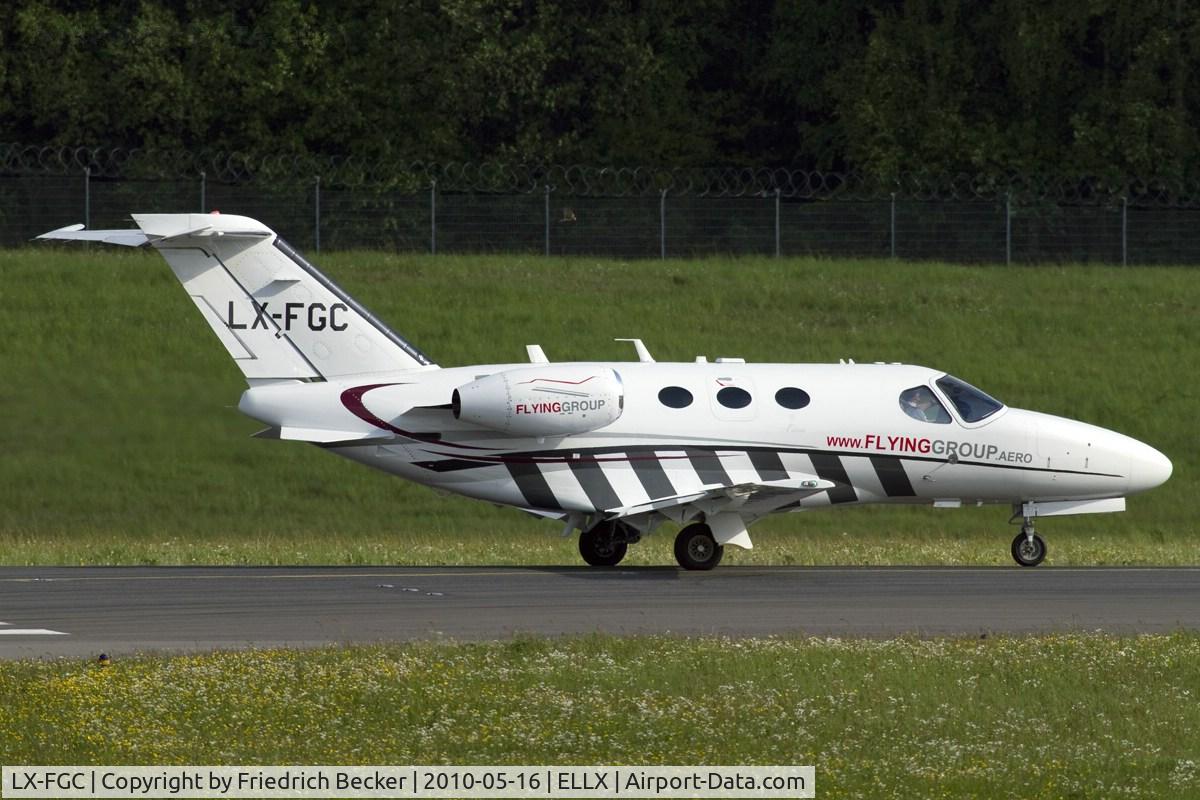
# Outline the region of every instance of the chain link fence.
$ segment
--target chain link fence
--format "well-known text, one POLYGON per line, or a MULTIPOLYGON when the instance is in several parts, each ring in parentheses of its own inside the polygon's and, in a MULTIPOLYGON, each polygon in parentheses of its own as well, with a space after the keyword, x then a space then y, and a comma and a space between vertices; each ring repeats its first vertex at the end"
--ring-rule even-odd
POLYGON ((1173 180, 905 174, 888 182, 859 175, 778 169, 718 168, 616 168, 569 165, 367 163, 351 158, 247 157, 241 154, 0 145, 0 246, 17 246, 52 228, 82 222, 89 227, 127 227, 130 212, 206 212, 216 209, 262 219, 303 250, 367 248, 438 253, 531 253, 649 258, 685 257, 712 254, 936 259, 960 262, 1093 262, 1123 264, 1187 264, 1200 262, 1200 187, 1173 180))

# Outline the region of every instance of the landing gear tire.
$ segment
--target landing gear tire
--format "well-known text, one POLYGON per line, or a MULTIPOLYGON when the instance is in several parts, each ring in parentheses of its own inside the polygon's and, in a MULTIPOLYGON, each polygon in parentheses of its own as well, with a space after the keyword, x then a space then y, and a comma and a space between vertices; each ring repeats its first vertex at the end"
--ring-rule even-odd
POLYGON ((613 523, 602 523, 581 533, 579 540, 579 551, 584 561, 592 567, 611 567, 621 563, 627 552, 628 544, 619 537, 620 532, 613 523))
POLYGON ((683 528, 676 537, 674 550, 677 561, 682 568, 689 570, 711 570, 719 564, 723 557, 724 547, 716 542, 708 525, 697 523, 683 528))
POLYGON ((1012 555, 1016 563, 1024 567, 1034 567, 1041 563, 1046 555, 1046 546, 1041 537, 1034 533, 1031 538, 1027 531, 1022 531, 1013 540, 1011 549, 1012 555))

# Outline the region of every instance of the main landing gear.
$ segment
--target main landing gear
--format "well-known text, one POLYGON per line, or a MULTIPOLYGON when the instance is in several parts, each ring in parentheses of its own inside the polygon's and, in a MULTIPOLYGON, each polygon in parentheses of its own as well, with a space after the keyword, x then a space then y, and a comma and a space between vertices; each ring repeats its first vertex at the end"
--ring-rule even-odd
POLYGON ((1035 533, 1033 519, 1025 516, 1021 532, 1014 538, 1011 548, 1012 555, 1017 564, 1026 567, 1034 567, 1041 563, 1046 555, 1046 546, 1044 540, 1035 533))
POLYGON ((676 537, 674 548, 676 558, 680 566, 688 570, 711 570, 719 564, 723 557, 724 547, 717 543, 709 526, 702 523, 694 523, 683 528, 676 537))
MULTIPOLYGON (((620 563, 627 553, 628 545, 640 540, 641 534, 636 528, 622 521, 605 521, 581 532, 578 543, 580 553, 586 563, 596 567, 612 567, 620 563)), ((676 558, 680 566, 688 570, 711 570, 719 564, 723 557, 724 547, 717 542, 708 524, 694 523, 683 528, 676 537, 674 548, 676 558)))
POLYGON ((640 534, 635 528, 621 521, 605 521, 581 532, 579 539, 579 551, 585 562, 591 566, 604 567, 617 566, 626 555, 629 544, 637 542, 640 538, 640 534))

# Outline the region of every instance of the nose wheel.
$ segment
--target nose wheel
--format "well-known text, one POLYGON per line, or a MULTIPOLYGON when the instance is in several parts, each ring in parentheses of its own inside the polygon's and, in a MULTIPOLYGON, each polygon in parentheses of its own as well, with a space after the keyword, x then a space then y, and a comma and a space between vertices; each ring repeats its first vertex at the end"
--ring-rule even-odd
POLYGON ((1046 553, 1046 546, 1044 540, 1034 532, 1032 521, 1027 519, 1022 531, 1014 538, 1011 548, 1012 555, 1017 564, 1026 567, 1035 567, 1044 560, 1046 553))

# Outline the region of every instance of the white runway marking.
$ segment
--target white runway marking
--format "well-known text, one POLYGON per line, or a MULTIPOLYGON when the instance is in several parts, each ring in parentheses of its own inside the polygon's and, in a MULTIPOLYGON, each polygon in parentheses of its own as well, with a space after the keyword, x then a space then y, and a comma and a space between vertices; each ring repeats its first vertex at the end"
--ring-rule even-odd
POLYGON ((12 624, 5 622, 0 622, 0 632, 0 636, 7 635, 70 635, 64 632, 56 631, 43 628, 29 629, 8 627, 12 624))

